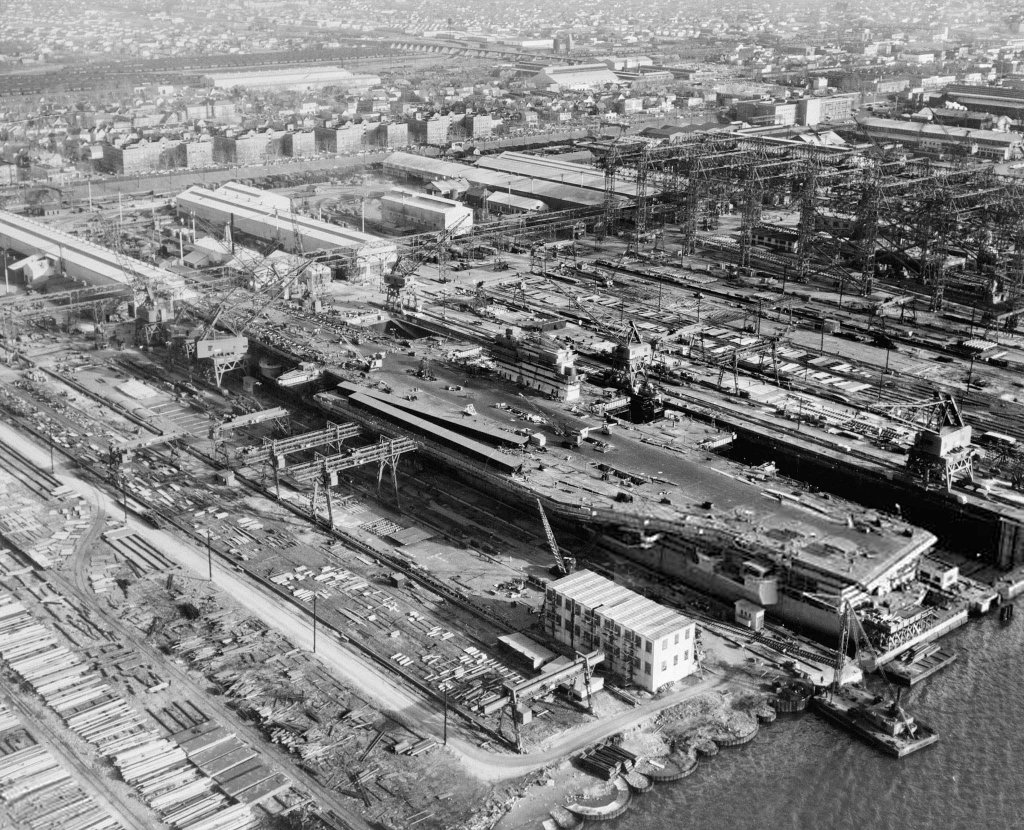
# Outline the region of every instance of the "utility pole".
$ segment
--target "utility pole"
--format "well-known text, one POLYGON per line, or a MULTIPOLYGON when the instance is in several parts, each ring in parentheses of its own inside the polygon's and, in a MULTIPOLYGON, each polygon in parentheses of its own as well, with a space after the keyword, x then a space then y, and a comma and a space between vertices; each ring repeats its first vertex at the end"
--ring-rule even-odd
POLYGON ((317 648, 317 595, 314 591, 312 602, 312 650, 315 655, 317 648))
POLYGON ((446 686, 444 693, 444 708, 443 731, 443 744, 447 746, 448 728, 448 715, 449 711, 448 706, 448 691, 446 686))

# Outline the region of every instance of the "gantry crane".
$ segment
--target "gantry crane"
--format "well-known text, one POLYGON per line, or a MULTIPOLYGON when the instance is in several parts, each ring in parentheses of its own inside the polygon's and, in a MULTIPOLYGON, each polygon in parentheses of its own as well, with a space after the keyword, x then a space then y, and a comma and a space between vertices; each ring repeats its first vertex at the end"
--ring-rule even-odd
POLYGON ((873 406, 872 410, 905 424, 917 431, 908 456, 907 473, 926 487, 938 482, 949 492, 955 482, 964 478, 974 482, 974 461, 978 452, 971 445, 972 429, 965 422, 958 404, 950 392, 936 392, 932 400, 901 404, 873 406))

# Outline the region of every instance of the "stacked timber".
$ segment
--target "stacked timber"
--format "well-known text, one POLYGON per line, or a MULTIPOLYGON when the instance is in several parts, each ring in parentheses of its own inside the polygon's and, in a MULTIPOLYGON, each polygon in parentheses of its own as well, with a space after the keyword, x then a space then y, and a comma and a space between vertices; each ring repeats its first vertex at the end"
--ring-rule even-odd
POLYGON ((30 827, 34 830, 62 830, 67 827, 73 827, 77 830, 119 830, 123 826, 117 821, 73 780, 69 772, 42 746, 33 745, 0 757, 0 797, 6 813, 19 826, 30 827))
POLYGON ((604 780, 611 780, 621 774, 631 772, 637 761, 636 755, 620 748, 609 744, 585 752, 577 760, 577 765, 582 769, 604 780))
POLYGON ((59 715, 67 726, 112 761, 124 780, 135 788, 164 823, 180 830, 242 830, 252 825, 253 817, 248 803, 233 804, 210 777, 202 773, 180 746, 159 736, 148 720, 80 656, 60 644, 53 633, 36 621, 24 605, 9 593, 0 593, 0 658, 59 715))

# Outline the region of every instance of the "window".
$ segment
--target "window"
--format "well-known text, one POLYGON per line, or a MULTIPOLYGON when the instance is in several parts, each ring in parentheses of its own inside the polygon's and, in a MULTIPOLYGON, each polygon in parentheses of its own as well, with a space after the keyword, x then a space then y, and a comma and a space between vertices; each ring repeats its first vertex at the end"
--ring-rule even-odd
POLYGON ((683 656, 685 661, 689 661, 690 659, 690 652, 688 649, 685 651, 683 656))
POLYGON ((652 667, 650 662, 645 661, 644 666, 645 674, 650 675, 652 674, 652 667))
POLYGON ((639 657, 635 657, 633 661, 633 667, 637 669, 639 669, 640 665, 641 662, 639 657))
POLYGON ((673 658, 673 666, 678 666, 679 658, 678 654, 675 654, 673 658))
POLYGON ((674 645, 678 645, 679 643, 679 635, 677 632, 674 636, 674 645))
POLYGON ((646 641, 645 644, 645 650, 648 654, 653 653, 653 643, 650 641, 646 641))
POLYGON ((687 639, 686 640, 690 639, 690 635, 691 629, 687 628, 684 632, 684 639, 687 639))
POLYGON ((662 641, 662 651, 667 650, 668 644, 668 640, 669 639, 665 638, 662 641))
POLYGON ((614 633, 616 637, 620 636, 621 634, 621 626, 615 624, 614 629, 614 633))

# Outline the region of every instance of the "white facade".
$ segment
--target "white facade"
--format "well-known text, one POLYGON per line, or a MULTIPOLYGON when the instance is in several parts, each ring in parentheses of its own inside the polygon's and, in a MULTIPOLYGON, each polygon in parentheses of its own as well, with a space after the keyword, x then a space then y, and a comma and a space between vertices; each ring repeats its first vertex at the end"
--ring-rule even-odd
POLYGON ((696 623, 681 614, 631 591, 591 571, 581 570, 547 585, 544 628, 552 638, 580 652, 602 650, 605 655, 605 664, 611 671, 651 693, 696 671, 696 623))

